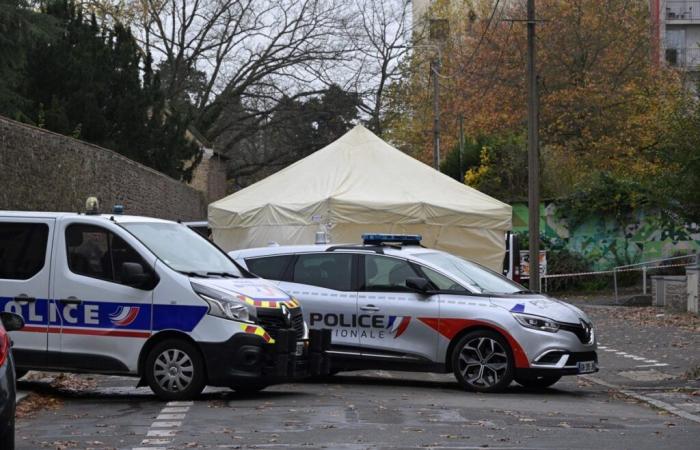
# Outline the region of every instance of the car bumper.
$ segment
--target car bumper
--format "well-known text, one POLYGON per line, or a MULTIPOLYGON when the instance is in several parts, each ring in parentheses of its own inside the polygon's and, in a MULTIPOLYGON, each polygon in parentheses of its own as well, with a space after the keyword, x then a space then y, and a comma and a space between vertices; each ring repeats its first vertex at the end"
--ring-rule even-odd
POLYGON ((563 350, 550 350, 539 356, 537 360, 530 364, 529 368, 516 368, 516 375, 526 377, 579 375, 598 372, 598 359, 596 351, 574 352, 563 350))
POLYGON ((4 437, 9 433, 14 433, 15 405, 15 399, 16 395, 15 388, 15 380, 14 367, 10 356, 0 368, 0 437, 4 437))
POLYGON ((330 370, 330 359, 326 352, 330 345, 330 330, 310 330, 308 339, 297 339, 295 330, 278 330, 274 343, 267 343, 261 336, 245 333, 238 333, 225 342, 215 343, 200 343, 207 370, 208 385, 229 387, 236 385, 267 385, 287 382, 311 376, 327 375, 330 370))

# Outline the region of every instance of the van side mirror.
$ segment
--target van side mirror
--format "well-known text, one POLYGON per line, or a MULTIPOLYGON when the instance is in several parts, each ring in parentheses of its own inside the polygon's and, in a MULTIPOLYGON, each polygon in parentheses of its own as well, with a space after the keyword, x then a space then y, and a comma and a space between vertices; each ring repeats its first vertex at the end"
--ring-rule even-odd
POLYGON ((19 315, 14 313, 6 312, 0 312, 0 319, 6 331, 16 331, 21 329, 25 326, 24 319, 19 315))
POLYGON ((121 280, 123 284, 136 288, 148 288, 151 283, 152 285, 153 277, 150 273, 146 273, 143 266, 139 263, 135 262, 123 262, 121 268, 121 280))
POLYGON ((429 282, 427 279, 419 277, 414 277, 410 278, 406 278, 405 283, 408 288, 423 293, 428 293, 431 287, 429 282))

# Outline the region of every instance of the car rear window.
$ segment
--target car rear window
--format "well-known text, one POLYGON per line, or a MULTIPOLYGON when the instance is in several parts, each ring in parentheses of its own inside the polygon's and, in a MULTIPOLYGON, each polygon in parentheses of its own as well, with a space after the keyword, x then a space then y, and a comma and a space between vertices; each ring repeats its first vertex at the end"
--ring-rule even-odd
POLYGON ((27 280, 41 271, 45 263, 49 229, 48 225, 41 223, 0 223, 0 279, 6 279, 27 280))

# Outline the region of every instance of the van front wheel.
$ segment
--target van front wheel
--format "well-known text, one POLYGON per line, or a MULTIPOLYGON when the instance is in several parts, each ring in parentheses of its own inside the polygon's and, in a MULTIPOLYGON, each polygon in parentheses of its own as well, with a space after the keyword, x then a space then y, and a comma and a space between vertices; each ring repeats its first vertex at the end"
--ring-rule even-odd
POLYGON ((206 381, 203 358, 197 348, 192 344, 184 340, 169 339, 157 344, 148 354, 145 364, 145 377, 152 391, 160 398, 164 400, 186 400, 196 398, 205 387, 206 381))

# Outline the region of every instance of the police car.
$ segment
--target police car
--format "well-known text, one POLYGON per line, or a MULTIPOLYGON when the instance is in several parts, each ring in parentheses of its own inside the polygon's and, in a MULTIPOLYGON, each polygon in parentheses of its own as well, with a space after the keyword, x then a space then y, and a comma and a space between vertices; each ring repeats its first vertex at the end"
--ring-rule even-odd
POLYGON ((197 396, 206 385, 224 386, 242 390, 258 390, 270 384, 328 371, 323 349, 331 339, 315 330, 309 333, 298 302, 267 281, 260 280, 238 266, 222 251, 200 235, 179 223, 137 216, 86 214, 0 211, 0 310, 21 315, 26 324, 23 329, 11 333, 18 376, 31 369, 115 374, 137 376, 162 399, 182 399, 197 396))
POLYGON ((555 383, 564 375, 576 375, 597 371, 596 340, 590 319, 579 308, 531 291, 477 264, 444 252, 421 247, 419 235, 364 235, 364 245, 334 245, 280 246, 232 251, 229 255, 252 272, 264 278, 277 281, 279 287, 297 298, 303 304, 305 317, 312 328, 324 327, 332 329, 332 370, 380 369, 441 372, 453 372, 461 385, 468 389, 485 392, 500 390, 509 385, 513 379, 524 386, 546 387, 555 383))

